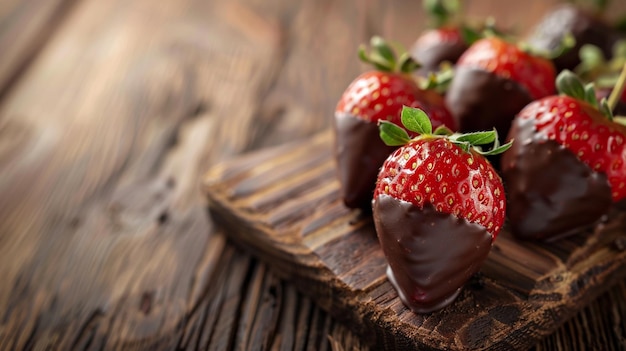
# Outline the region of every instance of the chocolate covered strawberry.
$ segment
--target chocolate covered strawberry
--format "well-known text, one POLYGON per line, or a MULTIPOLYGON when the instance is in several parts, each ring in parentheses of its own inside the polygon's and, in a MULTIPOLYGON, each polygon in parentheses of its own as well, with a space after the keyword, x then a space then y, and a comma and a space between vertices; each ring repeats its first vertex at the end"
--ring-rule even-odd
POLYGON ((410 49, 411 56, 421 65, 419 72, 423 75, 427 75, 431 72, 435 72, 440 70, 440 64, 447 62, 453 65, 469 46, 463 33, 464 28, 454 19, 459 12, 460 3, 456 1, 430 0, 425 0, 423 3, 424 10, 429 14, 432 24, 430 28, 421 33, 410 49))
POLYGON ((457 63, 454 77, 446 95, 446 103, 453 115, 459 122, 459 131, 466 132, 496 128, 501 136, 505 136, 516 113, 533 100, 553 94, 555 90, 554 84, 555 72, 552 63, 547 59, 521 49, 516 45, 496 37, 488 37, 475 42, 461 57, 457 63))
POLYGON ((411 48, 411 56, 422 64, 420 70, 425 76, 430 72, 434 72, 439 70, 442 63, 446 62, 452 64, 456 63, 459 58, 468 47, 468 46, 459 27, 440 27, 426 30, 420 35, 411 48))
POLYGON ((381 246, 388 261, 387 275, 405 305, 419 313, 429 312, 444 307, 453 301, 466 281, 480 268, 503 224, 506 204, 502 182, 497 173, 483 155, 504 152, 511 144, 499 146, 496 131, 464 134, 441 133, 441 128, 432 133, 432 127, 424 111, 407 107, 403 110, 402 118, 405 128, 420 134, 412 140, 402 128, 387 122, 381 123, 381 138, 391 145, 405 144, 388 157, 381 168, 378 178, 372 203, 375 226, 381 246), (485 145, 495 143, 494 148, 485 152, 477 145, 485 145))
POLYGON ((378 136, 378 122, 384 120, 399 123, 401 110, 404 105, 422 108, 433 113, 433 122, 437 125, 443 124, 452 129, 456 129, 456 125, 443 103, 443 99, 435 93, 420 90, 412 78, 411 73, 417 65, 406 53, 399 58, 381 38, 375 37, 371 41, 372 51, 368 56, 362 48, 360 54, 361 59, 374 65, 378 69, 363 73, 352 82, 343 94, 337 105, 335 112, 336 154, 338 175, 341 186, 341 196, 348 207, 369 209, 378 170, 385 159, 395 148, 385 145, 378 136))
POLYGON ((565 235, 581 227, 591 225, 607 213, 612 203, 620 201, 626 197, 626 127, 612 121, 610 110, 605 103, 598 105, 592 85, 583 86, 576 76, 568 71, 563 71, 556 80, 561 95, 550 96, 531 103, 521 111, 514 121, 508 138, 515 138, 516 144, 502 156, 502 172, 509 196, 510 222, 512 231, 517 237, 544 239, 565 235))
POLYGON ((600 48, 606 57, 610 57, 615 43, 620 39, 619 32, 608 24, 601 16, 602 7, 594 11, 572 4, 561 4, 549 12, 545 16, 535 27, 528 39, 528 43, 539 50, 551 51, 558 47, 566 35, 571 35, 575 41, 573 49, 554 57, 553 61, 558 71, 565 69, 574 69, 580 62, 578 51, 584 44, 592 44, 600 48))

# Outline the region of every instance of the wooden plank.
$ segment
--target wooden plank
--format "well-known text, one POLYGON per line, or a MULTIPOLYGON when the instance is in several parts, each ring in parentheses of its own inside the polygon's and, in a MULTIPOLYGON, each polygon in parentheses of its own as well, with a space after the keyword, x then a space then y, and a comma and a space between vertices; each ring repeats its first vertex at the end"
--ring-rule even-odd
MULTIPOLYGON (((342 55, 328 53, 314 61, 308 40, 315 35, 321 42, 335 35, 333 28, 350 24, 344 36, 356 48, 364 34, 356 31, 368 10, 346 22, 338 8, 351 12, 357 5, 335 1, 313 2, 294 7, 290 1, 261 2, 199 1, 110 1, 88 0, 77 3, 55 30, 10 91, 0 109, 0 278, 0 349, 153 349, 157 348, 218 349, 262 340, 272 347, 307 345, 321 349, 328 347, 328 335, 344 329, 314 305, 247 256, 231 247, 211 224, 198 188, 199 178, 209 165, 244 151, 305 136, 327 126, 328 120, 318 117, 334 100, 319 88, 303 85, 327 74, 348 78, 358 67, 345 68, 354 56, 338 42, 342 55), (315 326, 306 335, 296 331, 279 313, 299 303, 302 308, 289 317, 315 326), (261 300, 281 290, 276 304, 264 304, 261 300), (253 319, 256 330, 244 328, 253 319)), ((25 8, 19 17, 1 17, 22 21, 28 17, 36 23, 38 14, 25 8)), ((1 11, 22 4, 2 2, 1 11)), ((13 44, 13 36, 2 36, 2 44, 13 44)), ((41 3, 41 11, 56 3, 41 3)), ((4 19, 0 30, 11 28, 4 19)))
MULTIPOLYGON (((217 1, 75 0, 62 17, 49 22, 39 15, 53 13, 60 0, 9 0, 0 3, 3 62, 21 68, 21 57, 31 56, 24 69, 6 68, 12 77, 0 111, 0 349, 216 349, 261 340, 276 349, 293 345, 297 348, 329 350, 329 335, 347 350, 368 349, 362 342, 314 304, 247 255, 233 248, 207 218, 203 200, 198 193, 199 174, 216 162, 246 151, 298 139, 328 127, 337 96, 362 67, 355 63, 355 48, 375 33, 409 44, 424 25, 417 1, 318 1, 262 0, 217 1), (296 304, 300 308, 283 320, 283 307, 296 304), (24 49, 23 35, 42 44, 24 49), (256 308, 255 329, 243 328, 256 308), (39 27, 45 37, 30 31, 22 26, 39 27), (275 296, 276 304, 264 304, 262 299, 275 296), (287 326, 288 321, 297 321, 298 327, 287 326)), ((551 2, 515 5, 520 11, 490 10, 490 0, 468 1, 472 16, 503 13, 519 23, 528 23, 551 2)), ((590 329, 590 334, 619 336, 610 329, 590 329)), ((565 332, 564 344, 582 345, 565 332)), ((275 220, 287 224, 294 219, 282 215, 275 220)), ((261 198, 257 205, 264 208, 273 205, 261 198)))
POLYGON ((0 52, 3 56, 0 60, 0 101, 9 92, 11 88, 35 57, 78 0, 28 0, 24 1, 6 0, 0 3, 0 52))
POLYGON ((525 349, 551 333, 626 274, 626 251, 622 244, 626 238, 626 213, 615 211, 608 221, 591 230, 584 230, 574 236, 552 243, 531 243, 518 241, 505 231, 501 233, 481 271, 480 278, 467 284, 454 304, 438 312, 423 315, 411 313, 399 300, 395 291, 385 277, 386 262, 378 244, 371 219, 344 207, 338 197, 338 184, 333 173, 335 165, 332 155, 332 133, 326 132, 310 140, 247 156, 244 160, 233 160, 217 166, 205 176, 204 187, 214 218, 225 225, 231 238, 272 265, 278 274, 292 281, 336 317, 346 321, 377 348, 405 347, 454 350, 471 349, 492 349, 496 350, 525 349), (257 206, 265 198, 272 198, 272 206, 257 206), (306 179, 305 187, 296 179, 306 179))
MULTIPOLYGON (((238 333, 238 309, 247 296, 206 288, 221 277, 222 264, 230 268, 230 291, 239 292, 250 280, 251 259, 231 253, 231 261, 222 236, 214 231, 198 192, 199 176, 206 164, 253 146, 258 131, 254 128, 242 132, 217 118, 230 110, 240 117, 229 120, 244 125, 259 109, 258 95, 263 95, 273 78, 281 47, 272 23, 259 18, 255 37, 241 35, 241 25, 216 18, 229 11, 227 5, 193 1, 162 1, 156 7, 153 1, 94 1, 81 2, 54 34, 0 109, 0 194, 0 277, 0 349, 94 349, 174 347, 181 342, 185 330, 203 330, 199 343, 228 343, 238 333), (218 335, 210 318, 196 317, 207 311, 222 311, 223 333, 207 342, 205 333, 218 335), (198 307, 207 299, 207 310, 198 307), (246 89, 238 88, 244 80, 246 89)), ((240 11, 252 11, 241 5, 240 11)))

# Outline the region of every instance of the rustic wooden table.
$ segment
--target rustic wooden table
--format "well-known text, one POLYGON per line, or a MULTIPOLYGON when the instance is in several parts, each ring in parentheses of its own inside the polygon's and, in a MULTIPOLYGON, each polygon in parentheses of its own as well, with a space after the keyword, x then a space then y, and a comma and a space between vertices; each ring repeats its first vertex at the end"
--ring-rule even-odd
MULTIPOLYGON (((262 264, 227 241, 222 229, 212 224, 199 188, 201 175, 214 164, 246 152, 298 139, 328 129, 339 94, 363 68, 355 58, 356 47, 376 33, 408 45, 425 25, 419 1, 168 0, 2 0, 0 8, 0 350, 133 349, 198 349, 367 350, 362 341, 262 264)), ((626 349, 626 279, 594 302, 553 335, 541 342, 535 349, 626 349)), ((467 1, 465 7, 471 17, 495 15, 500 22, 524 30, 556 1, 467 1)), ((613 8, 625 10, 624 1, 614 1, 613 8)))

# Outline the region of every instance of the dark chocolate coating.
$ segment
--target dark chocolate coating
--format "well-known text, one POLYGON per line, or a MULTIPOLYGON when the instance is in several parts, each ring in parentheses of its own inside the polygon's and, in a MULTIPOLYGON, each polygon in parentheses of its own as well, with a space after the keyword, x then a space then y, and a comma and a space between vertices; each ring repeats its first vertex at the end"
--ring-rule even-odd
POLYGON ((430 204, 421 209, 410 203, 393 198, 388 195, 380 195, 373 202, 373 217, 380 244, 388 262, 387 275, 403 303, 413 311, 419 313, 426 313, 443 308, 454 300, 462 287, 479 268, 487 256, 492 245, 492 235, 482 226, 457 217, 453 215, 437 212, 430 204))
POLYGON ((360 208, 370 211, 373 192, 379 170, 385 160, 397 148, 385 145, 380 138, 378 126, 374 123, 367 122, 350 114, 336 114, 335 119, 335 155, 337 163, 337 171, 340 184, 341 197, 348 208, 360 208))
POLYGON ((578 229, 593 224, 609 211, 612 201, 610 185, 605 175, 594 171, 580 160, 569 150, 554 141, 546 139, 534 132, 534 119, 515 119, 509 138, 515 138, 513 145, 502 157, 502 175, 508 195, 507 211, 511 230, 516 237, 526 239, 546 239, 562 237, 574 232, 578 229))
POLYGON ((446 96, 446 104, 456 120, 460 122, 460 132, 470 132, 491 130, 496 127, 501 141, 505 139, 514 116, 525 106, 532 101, 531 96, 523 87, 513 80, 501 77, 480 69, 465 67, 457 67, 455 74, 446 96))
POLYGON ((546 15, 539 23, 531 35, 528 41, 531 46, 537 49, 551 51, 558 47, 563 38, 566 33, 571 33, 576 40, 576 46, 564 54, 554 59, 553 61, 558 72, 564 69, 568 69, 572 70, 580 63, 580 59, 578 55, 579 49, 585 44, 592 44, 600 48, 607 58, 612 57, 613 45, 619 40, 620 36, 618 32, 600 19, 571 4, 565 4, 557 7, 546 15))
POLYGON ((426 75, 430 72, 437 72, 440 68, 440 64, 447 61, 452 64, 454 64, 468 47, 466 43, 462 41, 457 42, 439 42, 432 45, 420 45, 416 42, 410 50, 411 56, 413 58, 420 63, 420 68, 418 71, 419 74, 426 75))

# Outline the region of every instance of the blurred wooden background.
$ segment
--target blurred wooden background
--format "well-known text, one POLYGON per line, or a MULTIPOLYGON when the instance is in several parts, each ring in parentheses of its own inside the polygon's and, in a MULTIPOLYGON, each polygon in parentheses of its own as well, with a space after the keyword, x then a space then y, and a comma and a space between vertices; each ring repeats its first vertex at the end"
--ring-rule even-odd
MULTIPOLYGON (((356 61, 356 47, 376 33, 409 46, 426 24, 419 1, 268 0, 161 0, 0 0, 0 350, 43 349, 194 349, 359 350, 367 347, 344 326, 334 321, 290 284, 279 280, 263 265, 227 242, 221 229, 211 224, 198 186, 202 174, 214 163, 249 151, 305 137, 329 127, 336 102, 343 89, 364 67, 356 61)), ((626 280, 604 295, 536 349, 626 349, 626 280)), ((493 15, 499 23, 523 32, 557 1, 467 1, 464 5, 470 19, 493 15)), ((609 16, 626 11, 626 2, 614 0, 609 16)))

